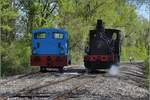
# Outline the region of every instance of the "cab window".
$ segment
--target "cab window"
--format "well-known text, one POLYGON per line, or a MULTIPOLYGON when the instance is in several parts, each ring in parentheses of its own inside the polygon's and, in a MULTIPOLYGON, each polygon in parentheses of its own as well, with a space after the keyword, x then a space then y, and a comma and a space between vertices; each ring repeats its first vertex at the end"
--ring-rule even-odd
POLYGON ((114 40, 118 39, 117 38, 117 34, 115 33, 113 33, 112 38, 114 40))
POLYGON ((41 33, 35 33, 34 36, 35 39, 42 39, 46 38, 46 34, 43 32, 41 33))
POLYGON ((54 34, 54 39, 63 39, 64 35, 64 34, 56 32, 52 34, 54 34))

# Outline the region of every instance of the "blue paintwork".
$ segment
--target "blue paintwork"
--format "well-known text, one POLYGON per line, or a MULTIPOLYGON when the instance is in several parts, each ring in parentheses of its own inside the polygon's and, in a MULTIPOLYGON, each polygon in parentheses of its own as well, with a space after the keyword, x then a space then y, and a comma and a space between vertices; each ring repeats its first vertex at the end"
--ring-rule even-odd
POLYGON ((67 31, 66 33, 63 29, 49 28, 42 28, 44 29, 33 30, 32 33, 32 55, 68 55, 68 44, 67 42, 68 38, 67 34, 68 36, 67 31), (46 33, 46 38, 42 39, 35 39, 34 36, 35 33, 39 33, 42 32, 46 33), (54 36, 53 32, 56 32, 64 34, 64 35, 63 39, 55 39, 54 36), (40 45, 38 49, 38 46, 37 44, 39 43, 40 45), (60 45, 60 46, 57 45, 61 44, 60 45))

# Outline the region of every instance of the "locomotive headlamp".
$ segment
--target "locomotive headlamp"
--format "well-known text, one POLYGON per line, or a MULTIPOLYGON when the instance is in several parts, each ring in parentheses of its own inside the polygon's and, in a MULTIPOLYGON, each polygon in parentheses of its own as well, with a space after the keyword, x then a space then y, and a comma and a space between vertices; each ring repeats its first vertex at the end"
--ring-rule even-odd
POLYGON ((36 50, 34 48, 32 51, 32 54, 36 54, 36 50))

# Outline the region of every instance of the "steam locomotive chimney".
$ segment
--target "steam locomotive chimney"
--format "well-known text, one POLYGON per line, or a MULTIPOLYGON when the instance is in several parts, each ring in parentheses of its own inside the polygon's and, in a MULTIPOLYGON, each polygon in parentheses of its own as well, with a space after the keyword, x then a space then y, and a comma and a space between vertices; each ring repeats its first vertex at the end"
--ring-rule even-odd
POLYGON ((104 33, 104 26, 102 20, 97 20, 96 30, 100 33, 104 33))

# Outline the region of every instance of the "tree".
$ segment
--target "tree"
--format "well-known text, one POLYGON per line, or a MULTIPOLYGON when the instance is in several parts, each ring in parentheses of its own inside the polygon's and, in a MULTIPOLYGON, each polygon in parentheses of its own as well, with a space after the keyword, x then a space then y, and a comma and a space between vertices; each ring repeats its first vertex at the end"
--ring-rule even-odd
POLYGON ((17 14, 17 12, 13 6, 13 2, 9 0, 0 0, 0 5, 1 13, 0 11, 1 19, 1 26, 0 24, 1 31, 1 36, 2 42, 6 42, 9 43, 15 39, 15 26, 14 28, 15 21, 17 14))

